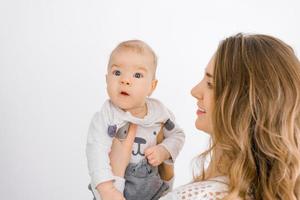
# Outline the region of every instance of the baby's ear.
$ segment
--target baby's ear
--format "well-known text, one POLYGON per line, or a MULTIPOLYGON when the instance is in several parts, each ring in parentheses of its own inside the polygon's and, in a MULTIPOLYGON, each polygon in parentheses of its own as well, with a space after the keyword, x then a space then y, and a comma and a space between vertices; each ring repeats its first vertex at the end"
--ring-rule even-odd
POLYGON ((151 95, 156 88, 158 80, 157 79, 153 79, 155 80, 152 80, 151 87, 151 89, 148 96, 152 96, 151 95))
POLYGON ((107 83, 108 81, 108 75, 106 74, 105 76, 106 80, 106 84, 109 84, 107 83))

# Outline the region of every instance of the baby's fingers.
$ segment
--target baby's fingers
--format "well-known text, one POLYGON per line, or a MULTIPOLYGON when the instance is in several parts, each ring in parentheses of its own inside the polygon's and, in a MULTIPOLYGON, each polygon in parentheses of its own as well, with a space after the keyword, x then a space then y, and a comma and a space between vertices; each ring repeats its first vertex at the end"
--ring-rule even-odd
POLYGON ((159 162, 157 160, 153 159, 152 160, 148 160, 148 162, 150 165, 155 167, 159 165, 159 162))
POLYGON ((155 156, 151 155, 150 154, 147 158, 149 164, 153 166, 157 166, 159 162, 158 161, 155 156))
POLYGON ((147 157, 153 153, 154 152, 154 148, 152 147, 148 147, 150 148, 145 149, 144 153, 146 157, 147 157))

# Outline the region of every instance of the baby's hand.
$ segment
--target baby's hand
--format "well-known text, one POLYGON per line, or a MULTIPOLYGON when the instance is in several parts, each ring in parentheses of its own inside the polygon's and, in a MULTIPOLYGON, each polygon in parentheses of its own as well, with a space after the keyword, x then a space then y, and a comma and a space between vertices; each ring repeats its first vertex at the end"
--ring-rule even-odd
POLYGON ((165 147, 164 147, 160 145, 155 145, 155 146, 147 148, 145 151, 145 156, 147 159, 149 164, 153 166, 157 166, 161 164, 164 161, 170 158, 170 154, 165 147))

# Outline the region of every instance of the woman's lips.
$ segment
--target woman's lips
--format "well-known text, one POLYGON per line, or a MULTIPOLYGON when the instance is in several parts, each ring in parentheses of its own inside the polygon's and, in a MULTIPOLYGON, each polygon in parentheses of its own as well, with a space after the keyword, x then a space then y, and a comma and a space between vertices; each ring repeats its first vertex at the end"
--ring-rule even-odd
POLYGON ((197 115, 201 115, 207 113, 203 110, 198 109, 196 113, 197 115))

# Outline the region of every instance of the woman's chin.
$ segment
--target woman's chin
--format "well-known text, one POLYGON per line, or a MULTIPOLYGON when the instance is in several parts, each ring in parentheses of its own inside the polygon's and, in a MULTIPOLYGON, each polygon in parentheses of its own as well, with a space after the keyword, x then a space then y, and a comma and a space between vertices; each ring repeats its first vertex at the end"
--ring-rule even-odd
POLYGON ((200 122, 197 120, 196 119, 195 124, 196 129, 197 129, 206 133, 209 134, 211 133, 211 131, 207 125, 207 124, 202 123, 204 122, 200 122))

